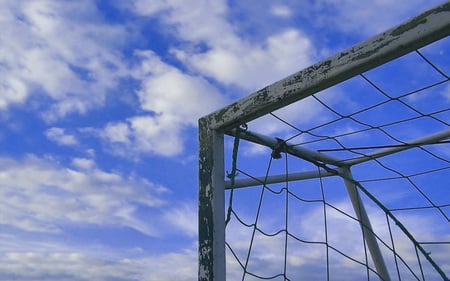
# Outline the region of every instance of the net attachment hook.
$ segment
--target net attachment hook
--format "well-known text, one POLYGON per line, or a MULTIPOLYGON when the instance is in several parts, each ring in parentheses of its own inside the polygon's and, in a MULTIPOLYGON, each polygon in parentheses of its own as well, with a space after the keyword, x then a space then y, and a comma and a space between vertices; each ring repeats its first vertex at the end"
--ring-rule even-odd
POLYGON ((281 159, 282 157, 281 153, 284 149, 285 151, 286 143, 283 139, 279 138, 274 138, 277 140, 277 144, 273 149, 271 155, 272 158, 275 159, 281 159))

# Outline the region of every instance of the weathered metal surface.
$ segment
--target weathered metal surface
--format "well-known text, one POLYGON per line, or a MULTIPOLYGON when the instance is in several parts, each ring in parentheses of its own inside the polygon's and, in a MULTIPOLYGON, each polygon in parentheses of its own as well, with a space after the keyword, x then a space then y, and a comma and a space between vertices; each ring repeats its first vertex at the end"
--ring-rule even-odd
POLYGON ((226 107, 211 114, 207 117, 210 121, 212 128, 220 130, 230 129, 301 99, 346 80, 352 77, 410 52, 449 35, 450 31, 450 2, 447 2, 412 19, 402 24, 320 62, 260 90, 226 107))
POLYGON ((220 281, 225 280, 225 226, 224 219, 225 215, 224 194, 223 134, 211 129, 206 119, 199 120, 199 181, 199 216, 198 220, 199 242, 199 264, 198 281, 220 281))
POLYGON ((319 171, 315 170, 315 171, 302 172, 296 173, 282 174, 270 176, 266 176, 255 178, 236 179, 232 186, 230 181, 225 181, 225 189, 231 189, 231 187, 236 188, 241 188, 253 186, 257 186, 266 185, 285 182, 302 180, 335 176, 337 174, 322 169, 319 171))
MULTIPOLYGON (((267 136, 246 130, 240 132, 240 138, 259 144, 266 146, 274 150, 278 150, 278 152, 285 152, 292 155, 313 163, 326 164, 330 164, 338 167, 342 165, 340 159, 330 156, 326 154, 304 148, 300 146, 293 145, 288 142, 285 142, 280 139, 267 137, 267 136)), ((231 130, 230 133, 234 135, 235 130, 231 130)))

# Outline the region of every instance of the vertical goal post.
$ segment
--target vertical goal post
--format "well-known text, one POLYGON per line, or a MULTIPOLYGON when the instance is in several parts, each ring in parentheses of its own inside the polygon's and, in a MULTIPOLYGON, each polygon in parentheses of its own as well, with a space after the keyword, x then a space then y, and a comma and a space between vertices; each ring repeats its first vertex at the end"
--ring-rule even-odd
MULTIPOLYGON (((225 191, 227 183, 225 179, 224 164, 224 135, 234 135, 236 128, 255 119, 326 89, 411 52, 446 37, 450 34, 450 2, 446 2, 407 21, 376 36, 302 70, 268 86, 226 107, 204 117, 199 120, 199 215, 198 220, 199 230, 198 234, 199 260, 198 281, 224 281, 226 277, 225 216, 225 191)), ((351 175, 349 171, 343 171, 348 177, 348 189, 352 189, 351 175)), ((378 272, 384 280, 388 280, 384 273, 378 272)), ((376 266, 377 271, 382 271, 383 265, 376 266)), ((389 148, 378 153, 389 153, 389 148)), ((364 161, 364 157, 352 161, 364 161)), ((327 170, 321 173, 326 174, 327 170)))

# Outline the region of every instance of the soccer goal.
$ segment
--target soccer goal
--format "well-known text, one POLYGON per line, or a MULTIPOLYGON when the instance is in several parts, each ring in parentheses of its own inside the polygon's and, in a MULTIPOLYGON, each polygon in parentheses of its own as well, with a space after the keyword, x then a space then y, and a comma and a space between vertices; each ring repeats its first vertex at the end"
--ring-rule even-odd
POLYGON ((277 82, 199 120, 199 280, 450 280, 450 37, 450 3, 447 2, 379 35, 348 49, 277 82))

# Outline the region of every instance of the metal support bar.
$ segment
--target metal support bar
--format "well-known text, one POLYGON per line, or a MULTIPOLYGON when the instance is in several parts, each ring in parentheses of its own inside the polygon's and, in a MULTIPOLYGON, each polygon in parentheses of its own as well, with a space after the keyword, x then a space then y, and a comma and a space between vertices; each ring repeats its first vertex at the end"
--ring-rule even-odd
MULTIPOLYGON (((346 160, 341 160, 323 153, 307 149, 297 145, 293 145, 286 143, 281 147, 278 139, 268 137, 264 135, 246 130, 239 133, 239 137, 251 142, 266 146, 272 149, 277 149, 310 162, 317 163, 329 164, 339 167, 335 169, 336 174, 329 170, 303 172, 290 174, 287 179, 288 181, 292 181, 337 175, 342 173, 342 167, 348 167, 399 152, 417 147, 423 145, 432 144, 450 138, 450 130, 446 130, 421 138, 408 142, 403 145, 384 149, 359 157, 346 160)), ((234 188, 240 188, 244 187, 283 182, 286 180, 286 175, 277 175, 273 176, 244 179, 236 179, 234 188)), ((231 135, 236 135, 236 128, 227 133, 231 135)), ((230 188, 230 184, 227 180, 224 187, 230 188)))
POLYGON ((383 149, 367 155, 340 162, 345 166, 350 166, 368 161, 389 155, 398 152, 416 147, 423 145, 431 144, 450 138, 450 130, 446 130, 421 138, 408 142, 403 145, 395 147, 383 149))
MULTIPOLYGON (((264 135, 246 130, 242 130, 238 133, 240 138, 248 141, 266 146, 272 149, 276 149, 281 152, 285 152, 294 156, 296 156, 310 162, 317 163, 330 164, 336 166, 342 166, 342 160, 316 151, 293 145, 287 142, 280 143, 280 139, 275 138, 271 138, 264 135)), ((231 135, 236 135, 236 129, 227 132, 231 135)))
POLYGON ((299 180, 312 179, 322 177, 328 177, 337 175, 337 173, 333 173, 322 169, 319 171, 313 171, 294 173, 286 175, 286 174, 275 175, 266 177, 250 178, 240 179, 236 179, 232 188, 229 180, 225 182, 225 189, 236 188, 241 188, 260 185, 265 184, 271 184, 289 181, 295 181, 299 180))
POLYGON ((363 203, 360 197, 351 172, 349 168, 343 170, 342 176, 353 207, 362 229, 364 238, 368 248, 376 269, 381 281, 391 281, 390 276, 385 264, 384 259, 379 248, 377 240, 375 236, 368 216, 363 203))

